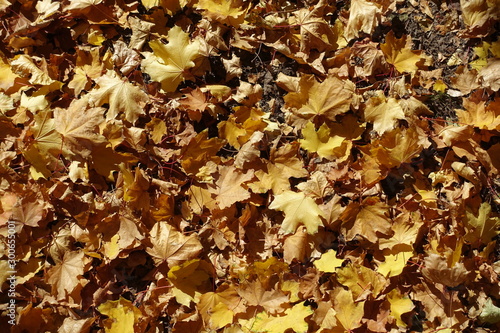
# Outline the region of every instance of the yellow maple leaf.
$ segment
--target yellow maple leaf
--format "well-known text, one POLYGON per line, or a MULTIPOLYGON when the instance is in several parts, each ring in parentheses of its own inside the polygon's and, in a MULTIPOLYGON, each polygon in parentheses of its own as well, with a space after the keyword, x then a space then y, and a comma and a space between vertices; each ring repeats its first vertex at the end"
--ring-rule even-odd
POLYGON ((355 84, 347 79, 340 79, 334 76, 330 76, 320 83, 312 75, 305 75, 300 78, 298 91, 287 94, 284 99, 286 107, 290 108, 292 113, 301 118, 310 120, 312 121, 320 116, 330 120, 335 120, 335 116, 346 112, 349 110, 352 98, 354 94, 355 84))
POLYGON ((100 305, 97 309, 100 313, 109 317, 103 321, 106 333, 133 333, 137 331, 134 327, 138 324, 139 320, 143 315, 141 311, 130 301, 120 297, 120 299, 115 301, 108 300, 108 301, 100 305))
POLYGON ((34 139, 28 146, 26 150, 23 150, 23 154, 27 160, 31 163, 31 169, 35 179, 42 177, 50 177, 50 170, 56 169, 62 165, 58 159, 58 157, 63 151, 63 143, 61 135, 56 131, 54 118, 51 117, 51 111, 43 111, 36 114, 34 118, 35 124, 30 128, 33 134, 34 139))
POLYGON ((148 95, 138 87, 129 82, 123 80, 118 77, 117 76, 115 71, 109 70, 105 75, 100 77, 95 80, 99 87, 100 88, 92 90, 89 94, 89 103, 96 106, 100 106, 106 103, 109 103, 109 109, 106 118, 109 120, 116 118, 122 111, 125 115, 125 119, 131 123, 135 123, 141 114, 144 114, 144 106, 149 100, 148 95))
POLYGON ((24 77, 29 77, 29 82, 33 84, 40 85, 49 85, 55 82, 47 73, 40 69, 38 65, 27 55, 22 54, 15 57, 13 61, 11 61, 11 65, 15 72, 20 75, 24 77))
POLYGON ((345 259, 338 259, 337 256, 337 251, 334 250, 330 250, 325 253, 322 254, 320 259, 314 261, 314 266, 319 270, 323 272, 326 272, 331 273, 335 272, 336 268, 341 267, 344 260, 345 259))
POLYGON ((396 324, 400 327, 405 327, 408 325, 402 320, 401 315, 411 311, 414 307, 412 300, 408 296, 402 295, 398 289, 393 289, 391 292, 387 293, 387 300, 389 301, 391 310, 391 314, 396 320, 396 324))
POLYGON ((310 152, 316 152, 318 156, 323 158, 332 159, 336 157, 340 158, 345 154, 347 146, 344 142, 345 138, 337 135, 330 136, 330 128, 324 123, 316 132, 314 123, 308 122, 302 130, 303 139, 299 139, 302 148, 310 152))
POLYGON ((405 72, 414 74, 420 67, 430 64, 431 58, 427 56, 420 50, 411 50, 411 37, 404 35, 400 39, 396 39, 392 30, 386 35, 386 43, 380 44, 380 48, 384 54, 387 62, 388 63, 393 65, 399 73, 405 73, 405 72))
POLYGON ((382 6, 377 2, 362 0, 352 0, 350 4, 349 19, 344 34, 347 41, 358 37, 360 32, 371 34, 379 23, 382 12, 382 6))
POLYGON ((56 108, 54 111, 55 129, 64 139, 64 146, 75 155, 80 155, 86 158, 91 154, 92 147, 104 142, 105 138, 99 134, 98 127, 104 120, 104 113, 105 109, 99 107, 95 108, 89 108, 85 99, 74 99, 67 109, 56 108))
POLYGON ((414 254, 414 250, 406 251, 401 251, 397 248, 393 250, 387 249, 383 251, 384 261, 377 266, 377 272, 381 274, 387 278, 399 275, 401 274, 408 261, 414 254))
POLYGON ((389 218, 389 207, 377 197, 368 197, 363 200, 361 204, 357 202, 351 202, 339 218, 343 221, 342 228, 346 232, 346 236, 349 240, 353 239, 358 235, 362 236, 372 243, 376 243, 381 235, 388 235, 391 231, 391 222, 389 218))
POLYGON ((465 238, 465 240, 471 242, 480 241, 484 244, 488 244, 492 239, 494 237, 499 234, 498 228, 500 225, 500 218, 496 216, 492 216, 491 210, 491 206, 488 202, 483 202, 479 208, 479 209, 476 215, 470 208, 467 208, 465 216, 465 224, 467 231, 465 238))
POLYGON ((464 98, 463 101, 464 110, 455 109, 459 122, 463 124, 471 125, 480 129, 484 129, 491 130, 500 129, 500 100, 495 100, 486 105, 485 101, 476 99, 472 96, 469 98, 464 98))
POLYGON ((235 202, 244 200, 250 198, 250 192, 241 186, 250 180, 254 177, 253 170, 249 170, 247 173, 243 173, 233 166, 219 166, 219 177, 214 186, 209 188, 210 192, 216 195, 216 202, 221 210, 230 206, 235 202))
POLYGON ((172 292, 178 303, 187 306, 193 301, 198 302, 202 294, 208 291, 209 287, 211 290, 210 278, 213 268, 208 262, 198 259, 192 259, 194 260, 187 261, 178 266, 175 266, 170 269, 168 273, 168 279, 173 286, 172 292))
POLYGON ((175 26, 168 31, 168 38, 169 43, 165 45, 161 41, 157 40, 151 41, 149 44, 154 53, 147 52, 143 52, 145 58, 142 62, 143 71, 151 76, 152 80, 160 82, 163 90, 167 92, 172 92, 176 90, 178 85, 183 81, 186 71, 195 66, 194 60, 199 56, 200 46, 200 42, 196 40, 191 42, 188 34, 183 31, 179 26, 175 26))
POLYGON ((71 294, 79 285, 83 287, 82 283, 84 282, 83 274, 84 274, 86 264, 89 262, 85 256, 83 251, 72 251, 70 252, 66 252, 61 262, 47 271, 47 282, 52 285, 52 294, 57 296, 57 300, 66 300, 69 294, 71 294))
POLYGON ((306 333, 309 329, 309 324, 304 320, 314 312, 309 306, 304 305, 303 301, 286 310, 284 316, 269 316, 266 312, 262 312, 257 315, 254 320, 250 320, 251 328, 251 332, 283 333, 289 329, 291 329, 296 333, 306 333))
POLYGON ((384 289, 387 281, 382 275, 367 267, 365 267, 355 263, 350 263, 345 266, 336 270, 338 282, 347 287, 352 294, 355 300, 360 296, 365 297, 370 293, 376 299, 384 289))
POLYGON ((204 10, 204 15, 211 19, 230 26, 239 27, 244 21, 246 13, 249 7, 244 1, 240 0, 199 0, 197 6, 198 9, 204 10))
MULTIPOLYGON (((0 89, 4 91, 8 91, 11 88, 15 86, 16 80, 19 80, 20 78, 17 74, 13 72, 11 67, 8 62, 3 60, 1 56, 0 58, 0 76, 3 80, 0 80, 0 89)), ((4 55, 1 52, 0 55, 4 55)))
POLYGON ((286 191, 276 196, 269 206, 269 208, 285 212, 285 218, 281 226, 281 231, 286 234, 295 232, 300 223, 306 227, 308 234, 316 234, 319 226, 323 224, 321 217, 324 214, 312 198, 308 197, 307 198, 303 192, 286 191))
POLYGON ((187 260, 195 258, 202 250, 203 248, 195 233, 188 236, 184 235, 166 222, 157 222, 150 231, 150 238, 151 246, 146 248, 147 253, 151 255, 157 266, 165 262, 170 266, 178 265, 187 260))
POLYGON ((183 146, 180 154, 182 157, 181 165, 186 173, 195 175, 198 174, 201 168, 210 161, 217 163, 220 161, 220 157, 215 155, 224 144, 224 141, 218 138, 212 138, 208 139, 208 131, 204 130, 191 140, 188 144, 183 146))
POLYGON ((233 286, 223 285, 218 288, 217 292, 209 292, 201 295, 200 300, 197 307, 206 325, 211 328, 216 330, 225 326, 228 324, 232 323, 235 312, 243 312, 246 308, 236 290, 233 286))
POLYGON ((298 145, 296 143, 292 144, 287 144, 279 148, 280 149, 271 148, 270 156, 268 162, 266 162, 265 170, 257 170, 255 174, 259 181, 248 185, 254 193, 263 193, 269 190, 272 190, 274 194, 279 194, 286 190, 290 190, 290 178, 293 177, 298 178, 307 177, 308 173, 304 167, 303 163, 297 156, 298 145))
POLYGON ((331 297, 335 300, 334 303, 335 316, 344 329, 344 332, 348 332, 357 328, 361 325, 361 320, 364 315, 364 302, 355 302, 351 290, 347 290, 342 288, 338 288, 336 293, 331 297))
POLYGON ((396 129, 386 133, 378 142, 378 146, 374 144, 370 151, 372 156, 376 157, 379 163, 389 168, 399 166, 403 163, 409 163, 411 159, 419 155, 423 148, 427 148, 430 144, 426 136, 412 127, 404 130, 396 129))
POLYGON ((382 134, 394 128, 396 125, 398 119, 404 119, 405 117, 404 111, 395 98, 386 98, 382 91, 377 91, 377 95, 368 99, 364 112, 364 116, 366 121, 373 123, 373 129, 380 134, 382 134))

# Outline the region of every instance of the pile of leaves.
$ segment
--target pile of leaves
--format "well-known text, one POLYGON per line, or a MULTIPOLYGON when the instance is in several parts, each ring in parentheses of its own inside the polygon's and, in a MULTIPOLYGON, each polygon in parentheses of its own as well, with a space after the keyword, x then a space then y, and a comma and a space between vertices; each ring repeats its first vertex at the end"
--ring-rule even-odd
POLYGON ((500 244, 499 240, 500 98, 500 2, 496 0, 429 1, 223 0, 0 0, 0 167, 1 327, 10 327, 6 315, 9 302, 8 221, 15 221, 17 283, 15 297, 17 316, 12 332, 299 332, 497 332, 500 328, 500 244))

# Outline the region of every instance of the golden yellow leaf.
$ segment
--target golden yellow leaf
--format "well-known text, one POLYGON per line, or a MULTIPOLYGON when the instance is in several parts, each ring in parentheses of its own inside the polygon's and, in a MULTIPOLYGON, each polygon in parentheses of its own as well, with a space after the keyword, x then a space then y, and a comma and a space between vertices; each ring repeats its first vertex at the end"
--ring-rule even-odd
POLYGON ((147 52, 143 52, 145 58, 142 62, 143 71, 151 76, 152 80, 160 82, 163 90, 167 92, 172 92, 176 90, 178 85, 183 81, 186 71, 195 65, 194 60, 199 56, 200 42, 196 41, 191 42, 188 34, 183 31, 179 26, 175 26, 168 31, 168 44, 164 44, 158 40, 151 41, 148 45, 153 49, 153 53, 147 52))
POLYGON ((345 138, 337 135, 331 135, 329 127, 324 123, 316 132, 314 123, 308 122, 302 130, 303 139, 299 139, 302 148, 310 152, 316 152, 319 157, 330 159, 337 157, 341 157, 345 154, 347 146, 344 142, 345 138))
POLYGON ((295 232, 300 223, 306 227, 308 234, 316 234, 319 226, 323 224, 321 217, 323 213, 312 198, 308 197, 307 198, 303 192, 286 191, 276 196, 269 206, 269 209, 273 209, 285 212, 285 218, 281 226, 281 232, 286 234, 295 232))
POLYGON ((150 231, 150 236, 151 246, 147 247, 146 250, 152 257, 156 265, 159 265, 165 262, 171 267, 180 264, 185 261, 195 258, 201 252, 203 248, 195 233, 188 236, 184 235, 166 222, 157 222, 150 231))
POLYGON ((396 318, 396 322, 399 327, 405 327, 408 325, 402 320, 401 315, 409 312, 415 307, 411 299, 407 295, 402 295, 398 289, 394 289, 387 294, 387 300, 389 301, 391 309, 391 315, 396 318))
POLYGON ((109 317, 103 321, 106 333, 135 333, 136 331, 135 327, 138 323, 139 319, 143 316, 142 312, 129 301, 121 297, 120 299, 115 301, 108 300, 107 302, 100 305, 97 309, 100 313, 109 317))
POLYGON ((290 190, 290 178, 293 177, 298 178, 307 177, 308 173, 304 166, 302 161, 297 157, 298 143, 282 145, 279 149, 271 148, 270 156, 264 170, 257 170, 254 175, 260 180, 249 185, 253 192, 258 193, 268 192, 268 190, 272 190, 274 194, 279 194, 286 190, 290 190))
POLYGON ((238 27, 244 22, 245 15, 248 9, 248 5, 244 1, 240 0, 199 0, 197 6, 198 10, 199 9, 205 10, 203 14, 212 20, 231 26, 238 27))
POLYGON ((344 262, 344 259, 338 259, 337 256, 337 251, 333 250, 328 250, 327 252, 322 254, 320 259, 314 261, 314 266, 319 270, 323 272, 331 273, 335 273, 336 268, 341 267, 343 262, 344 262))
POLYGON ((205 261, 198 259, 192 259, 194 260, 187 261, 178 266, 175 266, 170 269, 168 273, 168 279, 173 286, 172 292, 175 297, 177 302, 188 307, 191 301, 199 302, 201 295, 208 291, 211 286, 209 278, 212 274, 212 268, 210 264, 205 261))
POLYGON ((314 119, 323 117, 324 119, 335 120, 335 116, 346 112, 349 110, 355 87, 354 83, 346 79, 340 79, 334 76, 330 76, 320 83, 312 76, 303 75, 299 81, 299 92, 291 92, 285 96, 285 106, 289 108, 297 117, 314 121, 314 119))
POLYGON ((253 170, 248 171, 247 173, 243 173, 239 170, 232 166, 220 166, 218 169, 219 173, 219 177, 216 182, 214 187, 209 187, 209 191, 216 196, 216 202, 220 209, 226 208, 238 201, 242 201, 250 197, 250 192, 241 186, 253 178, 253 170))
POLYGON ((465 240, 471 242, 481 241, 484 244, 488 244, 492 239, 494 237, 500 233, 499 229, 500 225, 500 218, 492 213, 492 209, 490 204, 486 202, 482 202, 477 213, 477 215, 472 209, 468 208, 466 209, 465 220, 465 225, 467 232, 465 236, 465 240))
POLYGON ((399 73, 405 73, 405 72, 414 74, 419 68, 429 64, 431 58, 422 53, 424 51, 416 50, 412 50, 411 45, 411 37, 405 35, 399 39, 396 39, 392 30, 386 35, 386 43, 380 44, 380 48, 384 54, 387 62, 395 67, 399 73))
POLYGON ((368 197, 363 200, 361 204, 357 202, 351 202, 340 216, 340 220, 344 221, 341 229, 346 231, 346 236, 349 240, 353 239, 358 235, 363 237, 373 243, 377 243, 379 236, 391 234, 391 222, 389 218, 389 207, 377 197, 368 197))
POLYGON ((80 284, 84 282, 83 275, 85 271, 85 266, 88 262, 88 260, 85 256, 83 251, 71 251, 65 253, 62 262, 48 270, 47 275, 47 282, 52 285, 52 294, 55 295, 58 300, 67 300, 67 297, 79 286, 84 287, 80 284))
POLYGON ((386 98, 382 92, 378 90, 378 94, 367 101, 364 113, 365 120, 369 122, 373 123, 373 129, 381 135, 386 132, 395 128, 398 119, 404 119, 405 117, 404 111, 395 98, 386 98))
POLYGON ((368 34, 372 34, 375 28, 379 23, 382 12, 382 7, 380 2, 374 2, 363 0, 352 0, 350 4, 349 15, 349 19, 347 23, 347 27, 345 28, 344 35, 347 41, 359 37, 359 33, 363 32, 368 34))
POLYGON ((131 123, 135 123, 141 114, 145 114, 144 107, 149 99, 148 95, 138 87, 129 82, 128 82, 117 77, 116 72, 109 70, 105 75, 98 78, 96 82, 100 87, 91 91, 89 95, 89 104, 97 106, 101 106, 107 102, 109 105, 109 109, 106 116, 107 121, 113 119, 123 112, 125 116, 125 119, 131 123))
POLYGON ((347 287, 352 292, 352 296, 356 299, 360 297, 365 297, 371 293, 376 299, 386 286, 387 281, 382 275, 369 268, 354 263, 350 263, 336 270, 337 278, 338 282, 347 287))
POLYGON ((341 324, 345 331, 349 331, 361 326, 361 320, 364 315, 364 302, 354 302, 352 292, 348 289, 339 288, 334 297, 334 309, 336 313, 335 315, 339 323, 341 324))
POLYGON ((265 312, 258 313, 253 322, 251 322, 251 327, 250 332, 284 333, 286 330, 291 329, 296 333, 305 333, 309 331, 309 324, 304 320, 314 312, 309 306, 305 306, 303 301, 286 310, 284 316, 270 316, 265 312))
POLYGON ((400 249, 390 250, 383 250, 384 261, 377 266, 377 272, 378 272, 387 278, 393 277, 401 274, 408 261, 414 254, 414 250, 406 251, 401 251, 400 249))

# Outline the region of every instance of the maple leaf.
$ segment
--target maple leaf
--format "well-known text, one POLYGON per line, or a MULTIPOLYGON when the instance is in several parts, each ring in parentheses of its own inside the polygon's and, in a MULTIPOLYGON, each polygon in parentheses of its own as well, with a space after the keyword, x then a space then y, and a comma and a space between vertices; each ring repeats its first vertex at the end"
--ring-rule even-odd
POLYGON ((491 206, 488 202, 483 202, 479 208, 477 215, 468 207, 465 214, 465 225, 467 230, 467 234, 465 236, 465 240, 471 242, 480 241, 484 244, 488 244, 495 236, 499 234, 498 228, 500 225, 500 218, 495 216, 491 216, 491 206))
POLYGON ((333 31, 330 26, 323 17, 328 9, 326 7, 326 1, 320 1, 312 8, 303 8, 293 13, 293 17, 290 21, 290 25, 296 25, 300 26, 300 52, 309 53, 312 48, 322 52, 335 46, 335 37, 333 31))
POLYGON ((52 293, 56 296, 58 300, 66 300, 69 295, 79 286, 84 287, 81 285, 84 280, 83 276, 85 268, 89 261, 87 260, 83 251, 73 251, 65 253, 62 262, 48 270, 47 275, 47 282, 52 285, 52 293))
POLYGON ((298 178, 307 177, 308 173, 304 166, 302 161, 296 156, 297 144, 286 144, 278 149, 272 148, 270 154, 269 161, 267 162, 264 170, 257 170, 254 175, 260 180, 249 185, 253 192, 260 193, 272 190, 274 194, 279 194, 286 190, 290 190, 290 178, 293 177, 298 178))
POLYGON ((421 67, 430 63, 430 58, 423 53, 423 51, 412 50, 411 45, 411 38, 405 35, 399 39, 396 39, 392 30, 386 35, 386 43, 380 44, 380 48, 385 55, 387 63, 391 64, 396 68, 398 72, 402 73, 406 72, 414 74, 421 67))
POLYGON ((314 261, 314 266, 319 270, 323 272, 331 273, 335 273, 336 268, 341 267, 343 262, 344 262, 344 259, 338 259, 337 256, 337 251, 333 250, 326 251, 328 252, 322 254, 320 259, 314 261))
POLYGON ((378 264, 377 271, 385 277, 389 278, 390 277, 396 276, 401 274, 406 266, 408 261, 414 254, 413 249, 406 251, 399 247, 392 250, 387 250, 387 249, 383 251, 384 260, 382 263, 378 264))
POLYGON ((352 294, 353 299, 365 298, 371 293, 374 298, 378 297, 385 287, 387 282, 387 280, 380 274, 369 268, 354 263, 350 263, 336 270, 337 278, 338 282, 347 287, 352 294))
POLYGON ((282 305, 288 302, 289 298, 281 291, 278 289, 266 290, 260 281, 253 281, 241 285, 237 290, 238 294, 245 300, 248 305, 255 306, 262 306, 267 312, 274 313, 283 311, 282 305))
POLYGON ((176 90, 178 86, 183 80, 186 70, 195 66, 194 60, 199 56, 200 42, 196 41, 190 42, 189 35, 182 30, 179 26, 175 26, 168 31, 168 42, 167 46, 158 40, 151 41, 149 44, 154 53, 146 52, 141 53, 145 56, 142 65, 144 72, 150 75, 151 79, 161 83, 162 89, 166 92, 172 92, 176 90))
POLYGON ((474 99, 470 98, 464 98, 463 103, 465 110, 455 110, 457 116, 460 123, 471 125, 480 129, 484 129, 493 130, 500 128, 500 113, 498 110, 499 102, 491 102, 486 106, 484 101, 474 99))
POLYGON ((144 109, 145 104, 149 101, 148 95, 138 87, 129 82, 120 79, 114 71, 108 70, 107 74, 95 80, 100 87, 91 91, 89 95, 89 104, 99 106, 109 102, 109 109, 105 119, 110 120, 116 118, 121 112, 125 112, 125 119, 131 123, 135 123, 141 114, 145 114, 144 109))
POLYGON ((281 226, 281 232, 286 234, 295 232, 300 223, 306 227, 308 234, 316 234, 319 226, 323 224, 321 217, 324 214, 312 198, 308 197, 307 198, 303 192, 286 191, 276 196, 269 206, 269 209, 273 209, 281 211, 285 213, 285 218, 281 226))
POLYGON ((105 109, 101 108, 88 108, 86 99, 74 99, 67 110, 59 108, 54 110, 55 129, 63 138, 65 146, 74 154, 79 154, 84 157, 89 157, 93 146, 103 143, 105 139, 96 129, 104 120, 104 113, 105 109))
POLYGON ((51 116, 51 112, 47 111, 36 113, 34 119, 35 123, 31 129, 33 133, 34 139, 23 153, 26 159, 31 163, 31 167, 36 175, 35 178, 51 176, 49 168, 56 168, 60 166, 60 161, 57 159, 60 153, 62 153, 63 143, 61 135, 55 130, 55 121, 51 116))
POLYGON ((394 289, 387 294, 387 300, 389 301, 391 309, 391 315, 396 318, 396 322, 399 327, 405 327, 408 325, 402 320, 401 315, 410 312, 415 306, 410 298, 406 295, 402 295, 398 289, 394 289))
POLYGON ((398 119, 404 119, 405 117, 404 111, 395 98, 386 98, 382 91, 378 91, 376 96, 372 97, 367 101, 364 112, 365 120, 373 123, 373 129, 380 134, 382 134, 394 128, 398 119))
POLYGON ((138 324, 143 315, 142 311, 139 309, 130 301, 120 297, 120 299, 115 301, 108 300, 108 301, 100 305, 97 309, 100 313, 109 317, 103 321, 106 333, 133 333, 137 331, 136 329, 140 329, 138 324))
MULTIPOLYGON (((2 56, 0 59, 0 77, 2 77, 2 80, 0 80, 0 87, 3 91, 7 91, 11 88, 15 86, 16 81, 19 81, 20 77, 13 71, 9 63, 5 61, 4 60, 2 56)), ((2 54, 0 53, 0 55, 4 55, 2 54)))
POLYGON ((382 9, 380 3, 363 0, 352 0, 349 9, 349 19, 344 34, 347 41, 359 37, 360 32, 371 34, 379 23, 382 12, 382 9))
POLYGON ((364 198, 363 203, 351 202, 344 212, 341 214, 340 219, 344 221, 342 225, 342 230, 346 230, 347 239, 353 239, 358 235, 362 236, 372 243, 376 243, 380 236, 391 232, 391 223, 388 217, 389 211, 389 207, 385 204, 377 197, 364 198))
POLYGON ((23 55, 15 56, 15 60, 11 61, 11 65, 15 72, 20 75, 24 77, 29 77, 29 83, 37 85, 49 85, 55 82, 46 72, 39 68, 39 65, 35 64, 33 60, 27 55, 23 55))
POLYGON ((302 130, 303 139, 299 139, 302 148, 310 152, 316 152, 319 157, 330 159, 343 156, 346 151, 347 145, 343 144, 345 138, 337 135, 331 136, 329 127, 324 123, 316 132, 314 123, 308 122, 302 130))
POLYGON ((336 313, 335 316, 344 329, 344 331, 349 331, 361 326, 361 320, 364 314, 364 302, 354 302, 353 296, 351 291, 339 288, 333 297, 335 301, 333 307, 336 313))
POLYGON ((220 158, 216 154, 224 144, 223 140, 216 138, 212 138, 208 139, 208 131, 205 130, 200 133, 187 144, 183 146, 181 153, 182 159, 181 164, 186 173, 196 175, 200 170, 204 166, 210 161, 216 163, 220 162, 220 158))
POLYGON ((250 192, 241 186, 252 179, 254 175, 252 170, 244 174, 233 166, 219 166, 219 177, 216 182, 214 187, 209 187, 210 192, 216 195, 216 202, 220 209, 226 208, 238 201, 242 201, 250 197, 250 192))
POLYGON ((296 304, 291 308, 286 310, 284 316, 269 316, 266 312, 262 312, 257 315, 254 320, 250 321, 252 332, 283 333, 287 330, 290 329, 297 333, 306 333, 309 329, 309 324, 304 320, 312 314, 313 314, 313 310, 308 306, 304 305, 304 301, 300 303, 296 304))
POLYGON ((408 129, 395 129, 389 132, 386 132, 377 144, 374 143, 370 153, 377 158, 378 163, 389 168, 397 167, 404 163, 409 163, 413 158, 418 156, 424 148, 427 148, 430 144, 425 134, 417 132, 418 129, 410 128, 408 129))
POLYGON ((424 259, 424 263, 422 273, 425 277, 434 283, 439 283, 452 288, 464 283, 468 279, 471 272, 466 269, 465 265, 461 262, 455 262, 453 266, 450 267, 448 263, 448 259, 436 253, 432 253, 424 259))
POLYGON ((70 0, 70 4, 64 8, 68 11, 71 10, 78 10, 85 9, 89 7, 95 6, 103 2, 103 0, 70 0))
POLYGON ((188 307, 191 301, 199 302, 201 295, 211 287, 209 278, 212 274, 212 266, 205 261, 198 259, 194 259, 185 262, 178 266, 173 266, 168 273, 168 279, 173 285, 172 292, 175 297, 177 302, 188 307))
POLYGON ((204 15, 211 19, 230 26, 239 27, 244 21, 246 13, 248 9, 248 5, 244 1, 240 0, 199 0, 197 6, 198 9, 204 10, 204 15))
POLYGON ((157 222, 150 231, 150 239, 151 245, 146 248, 147 253, 151 255, 157 266, 165 262, 171 267, 179 264, 187 260, 193 259, 201 252, 203 248, 195 234, 187 236, 184 235, 166 222, 157 222))
POLYGON ((354 83, 348 80, 342 80, 334 76, 330 76, 320 83, 312 76, 304 75, 300 79, 298 92, 291 92, 285 96, 285 106, 292 109, 292 111, 296 116, 313 121, 318 117, 322 116, 330 120, 335 120, 335 116, 346 112, 349 110, 355 87, 354 83))
POLYGON ((221 328, 233 322, 234 314, 237 313, 243 312, 246 308, 241 301, 242 300, 234 287, 226 284, 219 287, 216 292, 209 292, 201 295, 200 300, 197 307, 206 325, 213 329, 221 328))

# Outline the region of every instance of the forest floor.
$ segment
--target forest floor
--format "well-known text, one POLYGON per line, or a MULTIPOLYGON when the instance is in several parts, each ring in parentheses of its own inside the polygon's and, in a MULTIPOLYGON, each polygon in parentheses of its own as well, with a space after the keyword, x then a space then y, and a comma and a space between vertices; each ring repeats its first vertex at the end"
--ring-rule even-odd
POLYGON ((500 331, 500 39, 500 2, 496 0, 447 1, 207 0, 0 0, 0 229, 0 327, 10 327, 12 332, 221 332, 228 333, 495 332, 500 331))

